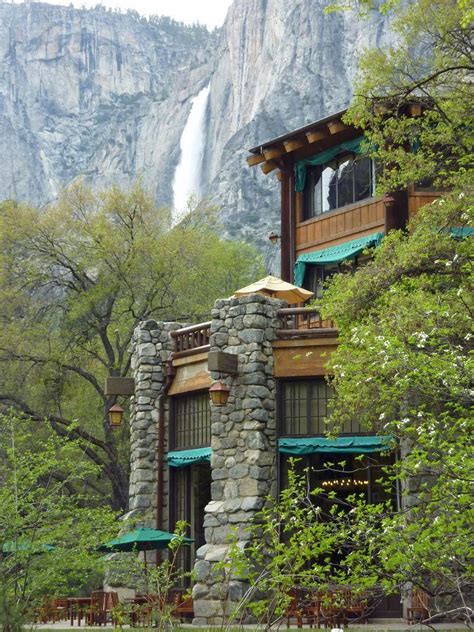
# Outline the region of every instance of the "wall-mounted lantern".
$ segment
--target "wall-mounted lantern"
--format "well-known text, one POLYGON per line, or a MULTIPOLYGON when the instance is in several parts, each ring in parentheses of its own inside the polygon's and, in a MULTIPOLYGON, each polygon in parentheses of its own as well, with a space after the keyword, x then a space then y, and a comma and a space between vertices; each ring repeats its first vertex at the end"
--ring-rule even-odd
POLYGON ((273 245, 276 245, 277 243, 281 238, 280 234, 279 234, 275 231, 271 231, 268 236, 268 238, 273 245))
POLYGON ((212 403, 216 406, 222 406, 226 405, 229 397, 230 389, 226 384, 218 381, 216 381, 210 386, 209 391, 212 403))
POLYGON ((122 425, 124 409, 115 403, 109 410, 109 422, 111 427, 118 427, 122 425))

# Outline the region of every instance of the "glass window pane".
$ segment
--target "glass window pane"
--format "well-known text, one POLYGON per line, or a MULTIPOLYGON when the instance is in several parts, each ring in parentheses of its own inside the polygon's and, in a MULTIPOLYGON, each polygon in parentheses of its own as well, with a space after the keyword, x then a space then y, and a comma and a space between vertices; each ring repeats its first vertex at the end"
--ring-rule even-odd
POLYGON ((328 403, 333 393, 332 389, 323 378, 318 379, 284 383, 282 390, 283 401, 282 406, 282 411, 284 418, 280 421, 281 435, 319 435, 324 434, 326 430, 325 419, 328 413, 328 403))
POLYGON ((321 179, 322 201, 322 212, 324 212, 337 208, 337 192, 336 188, 337 182, 337 169, 330 166, 328 166, 323 169, 321 179))
POLYGON ((353 184, 353 167, 354 163, 351 158, 339 163, 337 184, 338 192, 338 208, 353 203, 354 199, 353 184))
POLYGON ((370 158, 366 157, 361 157, 354 161, 354 175, 355 197, 355 201, 363 200, 372 196, 373 195, 372 172, 372 166, 370 158))
POLYGON ((174 398, 172 410, 172 433, 171 431, 172 442, 171 449, 190 448, 210 445, 210 409, 208 392, 187 396, 174 398))

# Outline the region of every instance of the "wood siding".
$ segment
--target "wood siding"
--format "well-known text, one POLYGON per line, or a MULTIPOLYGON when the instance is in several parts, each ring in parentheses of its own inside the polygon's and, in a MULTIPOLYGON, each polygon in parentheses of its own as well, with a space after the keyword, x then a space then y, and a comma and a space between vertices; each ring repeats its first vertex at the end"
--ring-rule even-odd
POLYGON ((279 378, 288 377, 302 377, 323 376, 327 374, 326 366, 330 358, 330 354, 337 347, 337 337, 327 338, 318 338, 316 331, 314 337, 306 339, 278 340, 273 342, 274 368, 274 376, 279 378))
POLYGON ((409 191, 408 198, 408 216, 410 220, 414 215, 416 215, 419 209, 423 206, 429 204, 435 200, 442 194, 429 191, 415 191, 411 190, 413 191, 409 191))
MULTIPOLYGON (((368 200, 326 213, 320 216, 296 224, 296 257, 300 254, 324 247, 330 247, 340 243, 376 232, 384 232, 385 222, 385 206, 382 198, 372 198, 368 200)), ((297 194, 297 207, 300 212, 302 199, 301 194, 297 194)), ((301 217, 301 213, 297 211, 297 217, 301 217)))

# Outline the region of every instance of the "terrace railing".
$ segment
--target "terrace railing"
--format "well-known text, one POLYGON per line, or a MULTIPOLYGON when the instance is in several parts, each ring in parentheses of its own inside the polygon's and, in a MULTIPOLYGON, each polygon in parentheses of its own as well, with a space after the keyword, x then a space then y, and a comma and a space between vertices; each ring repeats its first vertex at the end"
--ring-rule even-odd
POLYGON ((177 358, 209 351, 209 339, 211 322, 205 322, 176 330, 171 332, 171 337, 175 339, 176 343, 176 350, 172 355, 173 358, 177 358))
POLYGON ((314 308, 286 308, 278 310, 277 314, 283 323, 283 328, 277 331, 277 335, 282 338, 297 336, 309 336, 321 334, 333 335, 336 331, 336 329, 333 321, 329 319, 322 319, 318 310, 314 308))

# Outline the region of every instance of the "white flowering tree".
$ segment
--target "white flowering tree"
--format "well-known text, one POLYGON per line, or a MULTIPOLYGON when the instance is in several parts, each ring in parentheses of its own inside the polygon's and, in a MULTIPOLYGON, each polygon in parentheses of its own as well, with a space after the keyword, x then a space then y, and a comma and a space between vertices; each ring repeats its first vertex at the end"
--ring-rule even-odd
POLYGON ((367 533, 367 539, 371 541, 374 565, 366 558, 366 572, 374 574, 389 587, 412 585, 430 594, 430 618, 448 614, 472 621, 472 607, 468 600, 473 588, 471 558, 473 469, 471 440, 473 428, 472 412, 472 272, 473 238, 466 236, 472 223, 472 210, 463 194, 455 193, 423 209, 412 223, 408 233, 396 232, 389 235, 375 254, 373 261, 352 275, 338 275, 325 295, 325 311, 337 320, 341 344, 330 360, 337 394, 333 418, 339 424, 356 417, 366 429, 394 436, 400 444, 401 457, 390 476, 402 491, 401 511, 385 512, 379 528, 367 533))

